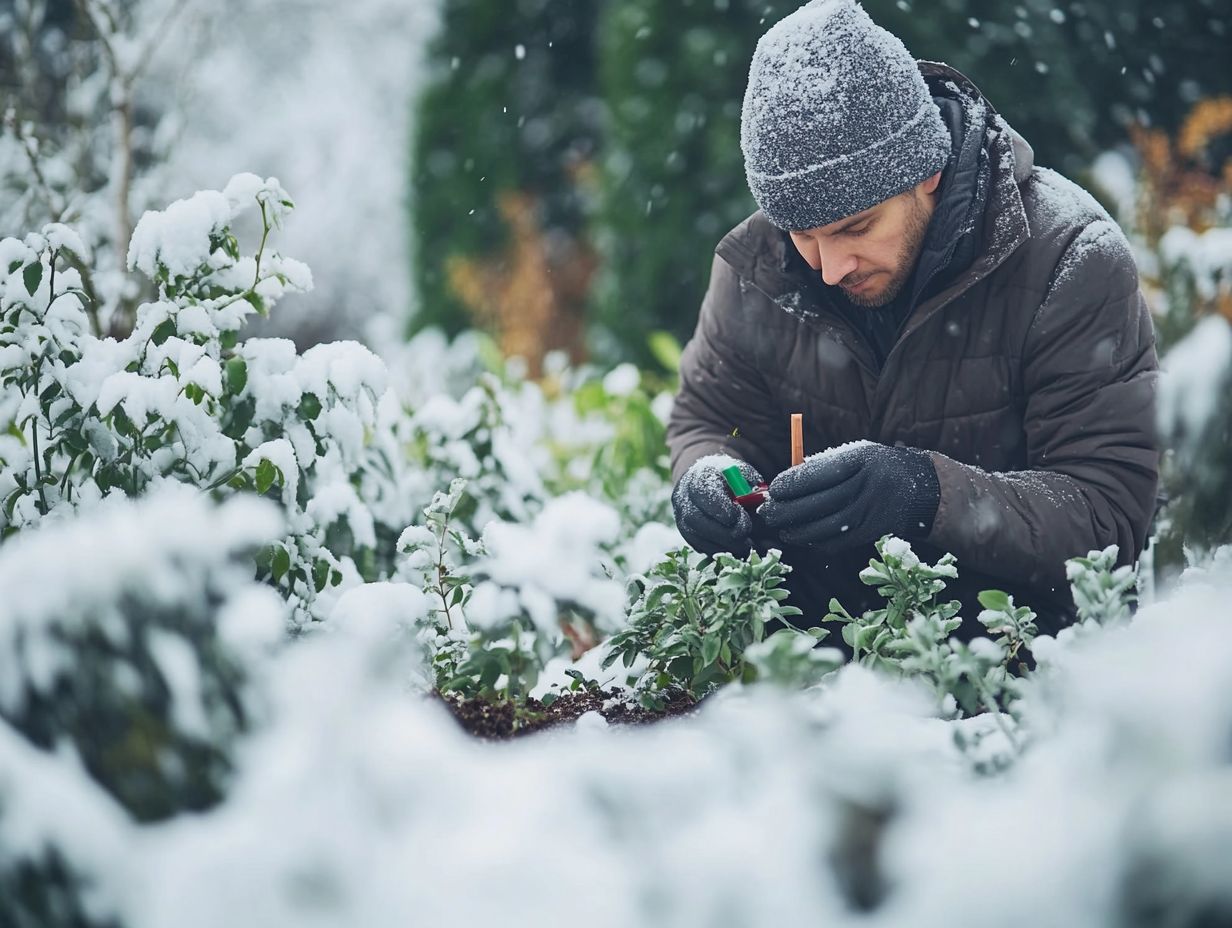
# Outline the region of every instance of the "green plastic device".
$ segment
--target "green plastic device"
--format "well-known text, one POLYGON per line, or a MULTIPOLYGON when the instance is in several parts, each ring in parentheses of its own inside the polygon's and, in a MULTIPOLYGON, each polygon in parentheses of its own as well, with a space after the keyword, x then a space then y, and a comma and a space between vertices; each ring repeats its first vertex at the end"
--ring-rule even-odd
POLYGON ((739 497, 753 493, 753 488, 741 472, 739 466, 733 465, 724 469, 722 473, 729 487, 734 495, 739 497))

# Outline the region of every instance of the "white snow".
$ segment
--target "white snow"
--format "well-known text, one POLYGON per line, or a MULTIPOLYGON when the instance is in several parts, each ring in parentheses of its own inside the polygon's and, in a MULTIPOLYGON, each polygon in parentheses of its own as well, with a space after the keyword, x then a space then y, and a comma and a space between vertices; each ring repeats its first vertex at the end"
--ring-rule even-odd
POLYGON ((516 591, 521 604, 539 630, 556 631, 560 620, 555 602, 575 603, 595 614, 603 624, 609 624, 622 613, 624 601, 623 585, 602 572, 603 549, 617 541, 620 529, 619 515, 609 506, 578 491, 549 500, 530 524, 491 522, 482 535, 489 555, 481 561, 477 570, 494 583, 516 591))
POLYGON ((1162 358, 1158 413, 1160 421, 1166 433, 1182 432, 1189 441, 1196 440, 1223 399, 1219 387, 1232 365, 1232 324, 1220 316, 1212 315, 1200 319, 1191 331, 1162 358))
POLYGON ((640 383, 640 373, 635 365, 628 363, 621 363, 603 377, 603 387, 610 396, 621 397, 627 396, 635 391, 640 383))
POLYGON ((231 220, 233 209, 227 198, 216 190, 200 191, 189 198, 175 201, 163 211, 147 211, 138 222, 133 232, 126 265, 153 277, 160 262, 167 267, 173 277, 189 275, 208 262, 211 253, 209 236, 231 220))

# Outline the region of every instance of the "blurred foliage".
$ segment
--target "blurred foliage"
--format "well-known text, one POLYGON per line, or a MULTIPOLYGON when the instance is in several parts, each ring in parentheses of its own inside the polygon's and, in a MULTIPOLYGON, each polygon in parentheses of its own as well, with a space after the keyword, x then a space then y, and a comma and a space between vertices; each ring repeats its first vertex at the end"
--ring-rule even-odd
POLYGON ((1055 0, 869 0, 864 5, 875 21, 901 37, 916 57, 945 61, 965 72, 1035 148, 1037 162, 1076 174, 1100 151, 1124 142, 1129 126, 1139 124, 1175 132, 1188 110, 1202 97, 1232 91, 1232 70, 1227 67, 1226 52, 1232 32, 1232 12, 1226 0, 1198 0, 1059 2, 1055 0))
MULTIPOLYGON (((750 57, 759 35, 798 5, 780 0, 586 0, 569 4, 559 0, 444 0, 444 26, 431 55, 436 66, 421 104, 415 149, 415 206, 420 325, 440 324, 455 332, 474 320, 499 332, 503 347, 528 355, 534 370, 538 352, 562 343, 577 353, 576 315, 588 301, 590 347, 607 359, 658 360, 646 339, 650 329, 665 329, 683 341, 690 335, 707 281, 712 250, 723 234, 752 210, 738 145, 740 105, 750 57)), ((1035 148, 1038 162, 1077 175, 1099 151, 1127 143, 1132 125, 1173 136, 1196 101, 1232 91, 1226 51, 1232 19, 1227 0, 1055 2, 1051 0, 944 0, 926 5, 910 0, 866 0, 872 19, 901 37, 916 57, 947 61, 967 73, 1035 148)))
POLYGON ((600 87, 609 110, 603 162, 603 195, 596 223, 596 237, 603 260, 594 302, 597 347, 645 365, 655 359, 645 334, 663 325, 681 340, 688 339, 708 281, 714 247, 722 236, 756 208, 745 184, 739 140, 740 112, 749 59, 758 36, 793 5, 752 0, 627 0, 607 5, 600 30, 600 87))
POLYGON ((1155 258, 1155 267, 1143 270, 1144 284, 1154 297, 1156 324, 1162 350, 1166 350, 1187 334, 1201 317, 1216 312, 1232 322, 1232 279, 1216 276, 1184 254, 1189 250, 1166 245, 1165 238, 1170 232, 1175 242, 1178 230, 1189 230, 1200 235, 1212 229, 1232 227, 1232 95, 1202 100, 1189 111, 1173 137, 1163 130, 1133 127, 1131 132, 1140 168, 1137 200, 1133 217, 1125 217, 1155 258))
POLYGON ((596 0, 445 0, 442 28, 429 53, 432 70, 419 104, 413 150, 413 234, 420 305, 415 328, 437 325, 453 334, 475 321, 497 331, 505 348, 530 355, 533 364, 551 347, 577 348, 593 258, 586 240, 586 203, 601 124, 601 108, 594 95, 596 81, 593 38, 598 6, 596 0), (564 332, 553 338, 550 329, 568 328, 572 315, 578 335, 564 332), (532 315, 530 326, 518 318, 519 312, 532 315), (543 345, 526 343, 533 337, 547 339, 543 345), (515 293, 500 306, 501 295, 515 293))
MULTIPOLYGON (((1161 356, 1189 337, 1202 319, 1218 315, 1232 325, 1232 254, 1225 244, 1232 235, 1232 95, 1204 99, 1186 112, 1174 133, 1137 126, 1131 130, 1139 168, 1132 214, 1120 217, 1137 246, 1145 293, 1152 308, 1161 356)), ((1214 403, 1212 416, 1194 430, 1193 423, 1163 421, 1165 453, 1161 470, 1162 491, 1168 501, 1162 512, 1156 555, 1157 574, 1164 580, 1188 565, 1192 556, 1232 541, 1232 413, 1227 403, 1214 403)), ((1188 379, 1196 374, 1209 380, 1208 388, 1214 396, 1227 396, 1232 387, 1232 369, 1181 373, 1188 379)))

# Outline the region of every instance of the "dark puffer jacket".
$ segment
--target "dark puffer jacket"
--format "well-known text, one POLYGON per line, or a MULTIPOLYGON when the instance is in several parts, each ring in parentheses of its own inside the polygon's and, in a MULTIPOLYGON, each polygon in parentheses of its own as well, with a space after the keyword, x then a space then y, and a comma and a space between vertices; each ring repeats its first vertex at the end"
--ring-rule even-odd
MULTIPOLYGON (((1154 331, 1128 243, 1117 225, 1085 190, 1048 169, 1034 167, 1031 148, 987 104, 982 128, 988 176, 984 210, 974 233, 976 248, 965 268, 921 296, 880 368, 868 341, 805 275, 785 235, 757 212, 720 242, 695 335, 684 350, 680 388, 667 432, 676 480, 701 456, 721 451, 748 461, 770 480, 790 463, 789 414, 804 413, 806 451, 811 454, 858 438, 932 451, 942 497, 930 532, 914 548, 931 561, 947 550, 957 556, 960 584, 946 592, 964 600, 964 635, 979 634, 977 590, 998 586, 1040 611, 1044 628, 1052 631, 1073 617, 1064 559, 1116 543, 1123 564, 1136 559, 1145 542, 1157 491, 1159 452, 1155 423, 1157 372, 1154 331)), ((874 552, 870 546, 828 558, 808 549, 786 549, 784 558, 796 568, 789 583, 809 625, 820 619, 832 594, 853 610, 877 602, 855 577, 874 552)), ((947 80, 975 97, 980 93, 963 75, 941 64, 919 64, 929 81, 947 80)))

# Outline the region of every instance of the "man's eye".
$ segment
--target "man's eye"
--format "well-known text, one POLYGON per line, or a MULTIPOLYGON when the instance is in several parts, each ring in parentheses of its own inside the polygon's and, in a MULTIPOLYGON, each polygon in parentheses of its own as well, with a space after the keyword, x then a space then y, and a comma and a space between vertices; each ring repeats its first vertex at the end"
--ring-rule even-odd
POLYGON ((868 232, 871 225, 871 223, 846 230, 847 234, 851 236, 860 236, 868 232))

